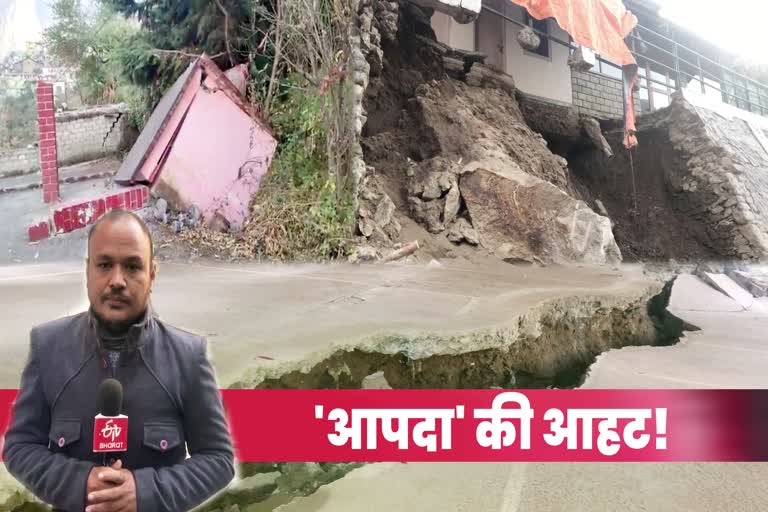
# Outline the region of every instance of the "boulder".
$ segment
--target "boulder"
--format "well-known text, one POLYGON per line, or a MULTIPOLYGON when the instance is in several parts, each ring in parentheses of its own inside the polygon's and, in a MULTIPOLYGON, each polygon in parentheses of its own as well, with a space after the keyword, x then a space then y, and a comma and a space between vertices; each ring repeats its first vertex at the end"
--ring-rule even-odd
POLYGON ((602 132, 599 122, 592 118, 585 117, 581 119, 581 124, 584 132, 596 148, 602 151, 609 158, 613 156, 613 151, 610 145, 605 138, 602 132))
POLYGON ((445 208, 445 199, 437 199, 428 201, 424 201, 416 197, 410 197, 408 200, 410 206, 412 217, 418 222, 426 226, 429 232, 434 233, 439 233, 445 229, 442 219, 445 208))
POLYGON ((613 264, 621 261, 621 254, 613 236, 609 219, 594 212, 587 204, 568 195, 554 185, 524 172, 505 155, 501 154, 468 164, 460 181, 460 190, 481 245, 506 260, 553 263, 613 264))
POLYGON ((390 197, 373 176, 366 176, 360 188, 358 198, 358 229, 361 234, 372 241, 385 245, 389 245, 400 235, 401 225, 395 216, 396 206, 390 197))
POLYGON ((443 222, 444 226, 450 225, 457 217, 460 207, 460 193, 458 184, 455 184, 448 192, 446 195, 443 222))
POLYGON ((479 241, 477 233, 470 223, 465 218, 458 218, 449 228, 446 234, 449 241, 456 243, 460 243, 465 242, 472 245, 479 245, 479 241))

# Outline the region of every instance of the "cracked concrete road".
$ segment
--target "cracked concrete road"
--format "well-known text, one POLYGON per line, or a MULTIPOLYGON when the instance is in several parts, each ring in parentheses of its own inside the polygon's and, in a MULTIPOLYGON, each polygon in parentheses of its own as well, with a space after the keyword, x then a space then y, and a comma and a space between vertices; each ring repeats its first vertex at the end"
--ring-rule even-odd
MULTIPOLYGON (((306 497, 279 508, 279 512, 419 511, 423 510, 508 512, 529 511, 625 511, 702 512, 755 511, 768 509, 768 463, 557 463, 445 464, 421 463, 417 464, 377 464, 364 467, 306 497)), ((689 333, 682 342, 672 347, 629 347, 603 353, 592 367, 584 388, 768 388, 768 345, 765 334, 768 324, 768 314, 760 310, 746 311, 733 300, 717 292, 690 275, 681 275, 673 288, 669 310, 703 330, 689 333)))
MULTIPOLYGON (((208 337, 222 387, 239 379, 248 368, 303 360, 307 355, 330 348, 334 344, 356 341, 382 333, 419 334, 424 332, 453 333, 489 327, 550 298, 587 294, 612 296, 637 295, 653 285, 637 267, 626 267, 619 271, 608 268, 534 268, 505 265, 426 267, 422 265, 355 266, 351 265, 232 265, 211 263, 187 264, 161 262, 152 302, 159 315, 173 324, 208 337)), ((0 387, 16 387, 26 353, 28 331, 33 324, 87 309, 87 300, 81 263, 0 267, 0 305, 8 320, 0 337, 7 362, 0 369, 0 387)))
MULTIPOLYGON (((567 295, 635 293, 650 283, 636 267, 609 269, 525 268, 503 264, 478 267, 370 266, 278 266, 163 263, 153 299, 159 314, 173 323, 208 336, 222 386, 237 379, 245 367, 297 359, 329 343, 385 330, 457 329, 483 325, 549 298, 567 295), (260 356, 274 358, 275 362, 256 359, 260 356)), ((768 509, 768 464, 370 464, 308 496, 281 507, 282 512, 323 511, 502 511, 720 511, 768 509)), ((746 310, 688 276, 682 276, 673 291, 672 310, 701 328, 675 347, 655 348, 632 347, 603 354, 594 366, 585 387, 768 387, 768 348, 764 343, 768 314, 746 310)), ((28 330, 33 324, 84 309, 86 302, 81 263, 0 267, 0 303, 5 323, 1 336, 5 364, 0 369, 0 387, 16 387, 26 354, 28 330)))

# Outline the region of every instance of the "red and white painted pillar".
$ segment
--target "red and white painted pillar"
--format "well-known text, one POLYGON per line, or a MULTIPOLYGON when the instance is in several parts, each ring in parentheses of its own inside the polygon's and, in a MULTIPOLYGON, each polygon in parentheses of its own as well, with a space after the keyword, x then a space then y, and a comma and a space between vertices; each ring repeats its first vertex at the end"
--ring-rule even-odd
POLYGON ((59 200, 60 196, 59 189, 59 179, 57 158, 56 131, 53 84, 38 80, 37 91, 38 123, 39 139, 39 160, 41 168, 43 195, 45 203, 53 203, 59 200))

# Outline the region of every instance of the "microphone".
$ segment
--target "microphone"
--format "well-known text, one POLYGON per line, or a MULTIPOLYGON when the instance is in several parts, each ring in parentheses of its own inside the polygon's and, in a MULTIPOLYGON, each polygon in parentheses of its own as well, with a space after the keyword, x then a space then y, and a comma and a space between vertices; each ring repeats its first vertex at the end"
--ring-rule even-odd
POLYGON ((108 453, 110 455, 109 459, 114 459, 118 453, 126 451, 128 446, 128 416, 121 415, 123 396, 123 388, 120 382, 111 378, 103 381, 98 388, 98 399, 99 413, 94 420, 93 443, 93 453, 103 453, 103 465, 107 466, 108 453))

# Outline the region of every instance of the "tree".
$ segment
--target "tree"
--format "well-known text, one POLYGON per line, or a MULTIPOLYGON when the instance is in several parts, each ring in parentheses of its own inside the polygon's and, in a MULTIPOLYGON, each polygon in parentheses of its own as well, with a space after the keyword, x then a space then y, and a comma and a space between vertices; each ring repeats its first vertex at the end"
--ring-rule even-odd
POLYGON ((127 102, 134 114, 134 123, 140 126, 146 108, 143 91, 131 83, 123 68, 123 56, 134 37, 140 35, 140 25, 134 20, 126 19, 105 4, 98 4, 95 10, 86 9, 80 0, 56 0, 52 3, 53 13, 53 23, 44 33, 44 43, 48 52, 64 65, 77 69, 77 85, 82 101, 88 104, 98 104, 120 102, 127 102))
POLYGON ((0 88, 0 147, 16 147, 32 143, 36 140, 36 100, 34 90, 34 84, 30 82, 24 82, 8 88, 4 87, 0 88))
POLYGON ((134 36, 121 54, 122 67, 133 83, 148 88, 153 105, 189 64, 190 57, 204 53, 212 57, 219 66, 225 69, 239 63, 248 62, 248 34, 244 28, 250 24, 252 0, 102 0, 102 2, 128 18, 137 20, 143 30, 134 36))

